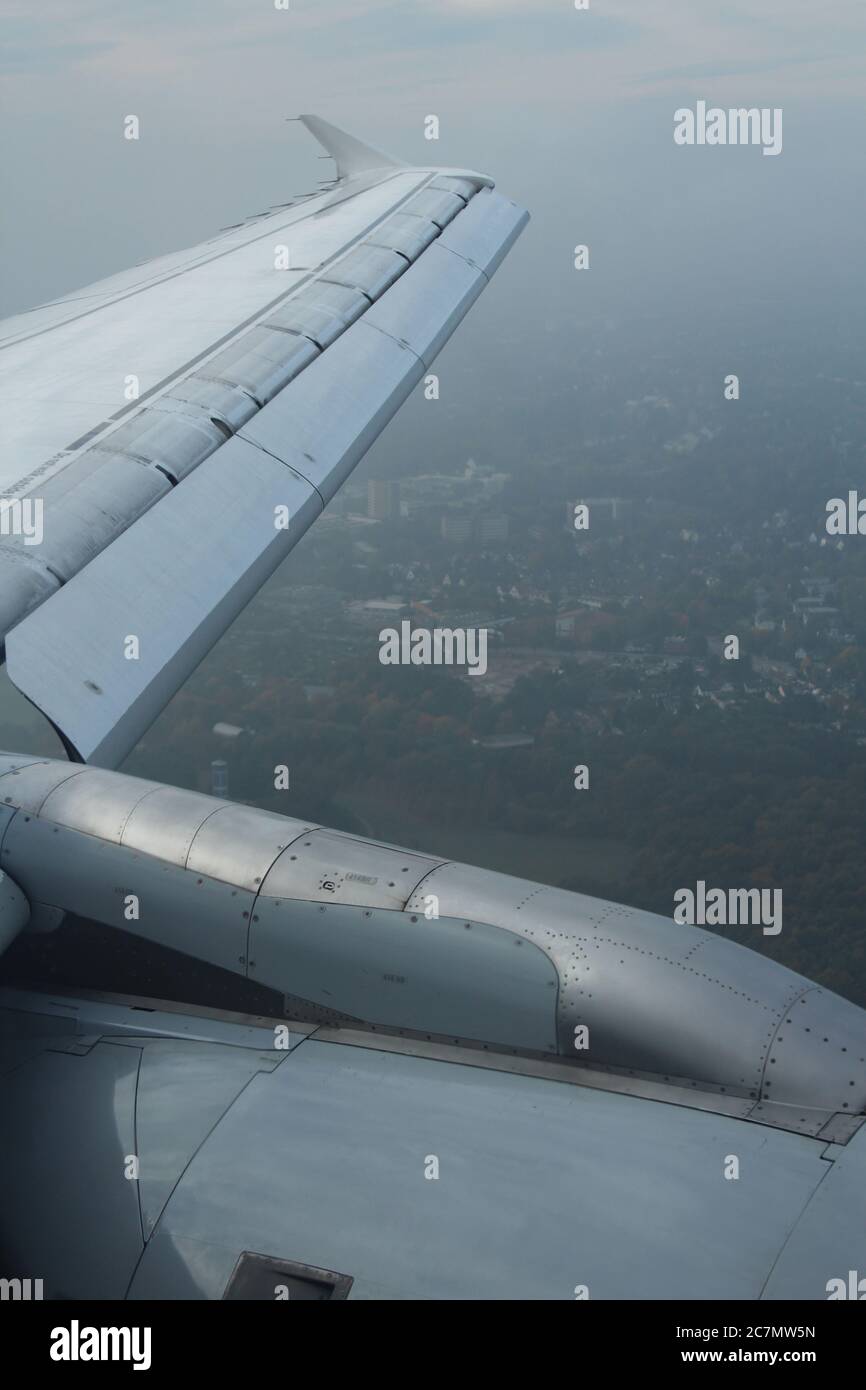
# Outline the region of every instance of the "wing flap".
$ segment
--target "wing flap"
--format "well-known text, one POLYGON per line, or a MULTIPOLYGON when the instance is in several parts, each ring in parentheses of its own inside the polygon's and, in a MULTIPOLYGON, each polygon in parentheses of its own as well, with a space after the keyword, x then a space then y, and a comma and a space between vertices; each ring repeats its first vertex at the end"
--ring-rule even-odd
POLYGON ((316 488, 271 456, 242 439, 233 438, 8 635, 7 660, 11 679, 57 728, 72 752, 85 761, 112 768, 124 758, 199 662, 323 508, 316 488))

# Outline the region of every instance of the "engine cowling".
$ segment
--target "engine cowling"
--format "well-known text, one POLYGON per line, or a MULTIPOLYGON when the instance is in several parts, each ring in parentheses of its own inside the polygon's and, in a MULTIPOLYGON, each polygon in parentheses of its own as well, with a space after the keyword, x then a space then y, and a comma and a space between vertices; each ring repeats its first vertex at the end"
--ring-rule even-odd
POLYGON ((771 960, 713 933, 624 906, 391 846, 218 799, 88 766, 5 755, 0 760, 0 805, 6 818, 0 862, 25 892, 38 918, 53 909, 97 920, 243 975, 321 1011, 320 1017, 355 1020, 364 1027, 412 1031, 429 1038, 553 1059, 589 1070, 715 1094, 714 1106, 816 1134, 833 1114, 854 1116, 866 1110, 866 1012, 771 960))

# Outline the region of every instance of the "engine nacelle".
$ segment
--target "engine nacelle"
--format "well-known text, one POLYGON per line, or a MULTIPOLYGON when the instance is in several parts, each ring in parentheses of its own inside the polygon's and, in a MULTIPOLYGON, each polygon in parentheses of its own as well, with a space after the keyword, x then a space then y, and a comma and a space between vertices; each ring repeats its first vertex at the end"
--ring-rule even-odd
POLYGON ((721 936, 646 912, 398 848, 240 805, 87 766, 3 754, 0 758, 1 862, 40 913, 50 908, 97 920, 228 969, 322 1010, 373 1028, 411 1031, 436 1039, 557 1059, 594 1071, 715 1093, 714 1107, 817 1134, 830 1114, 858 1115, 866 1108, 866 1012, 807 979, 721 936))

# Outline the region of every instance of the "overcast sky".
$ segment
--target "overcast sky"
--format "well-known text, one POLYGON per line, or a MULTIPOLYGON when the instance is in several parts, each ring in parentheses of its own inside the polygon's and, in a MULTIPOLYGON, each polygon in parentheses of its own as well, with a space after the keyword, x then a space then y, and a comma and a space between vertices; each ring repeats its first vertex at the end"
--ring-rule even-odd
POLYGON ((578 240, 592 245, 594 282, 580 290, 600 305, 671 292, 666 268, 676 266, 683 286, 781 284, 780 294, 789 294, 803 256, 813 255, 806 280, 828 285, 860 271, 866 131, 866 5, 860 0, 744 0, 712 7, 707 0, 593 0, 585 13, 566 0, 293 0, 287 12, 264 0, 0 0, 3 19, 2 312, 12 312, 160 252, 197 241, 221 226, 307 188, 327 169, 304 130, 283 120, 301 111, 315 111, 409 161, 475 166, 491 171, 502 189, 532 209, 534 222, 508 269, 515 289, 539 290, 543 307, 561 313, 561 284, 550 273, 571 275, 570 250, 578 240), (687 149, 673 145, 673 111, 701 99, 727 106, 783 107, 784 153, 772 160, 755 149, 687 149), (123 140, 123 117, 134 112, 141 120, 140 142, 123 140), (439 143, 424 140, 424 116, 441 118, 439 143))

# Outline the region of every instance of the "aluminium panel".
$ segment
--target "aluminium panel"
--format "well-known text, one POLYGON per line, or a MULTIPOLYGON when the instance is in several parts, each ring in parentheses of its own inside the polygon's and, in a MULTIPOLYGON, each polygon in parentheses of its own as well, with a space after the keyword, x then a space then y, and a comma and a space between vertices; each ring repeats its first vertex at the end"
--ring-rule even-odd
POLYGON ((34 548, 42 564, 64 580, 71 577, 172 488, 169 478, 157 468, 117 452, 93 449, 81 455, 63 474, 50 479, 40 493, 43 504, 43 535, 40 544, 34 548))
POLYGON ((329 501, 423 375, 424 365, 416 354, 367 324, 366 317, 350 327, 338 340, 240 431, 238 436, 280 458, 307 478, 329 501))
POLYGON ((254 1077, 195 1156, 167 1204, 160 1226, 164 1247, 149 1246, 136 1273, 130 1296, 141 1299, 186 1288, 188 1297, 220 1298, 226 1278, 220 1251, 259 1250, 353 1275, 353 1298, 575 1300, 575 1285, 586 1284, 593 1299, 757 1299, 787 1236, 827 1171, 819 1142, 724 1117, 531 1078, 309 1040, 297 1047, 274 1072, 254 1077), (736 1152, 749 1181, 724 1183, 721 1158, 736 1152), (425 1161, 437 1155, 441 1181, 424 1182, 425 1161), (235 1179, 240 1165, 245 1175, 241 1193, 235 1179), (346 1135, 355 1160, 346 1162, 346 1135))
POLYGON ((27 766, 48 761, 35 755, 20 754, 5 751, 0 753, 0 779, 8 773, 27 766))
POLYGON ((204 364, 196 375, 199 380, 209 379, 243 389, 260 405, 266 403, 319 355, 319 349, 310 339, 296 335, 276 332, 264 326, 252 330, 204 364))
POLYGON ((436 241, 405 275, 369 310, 363 322, 408 345, 428 367, 488 283, 482 272, 443 248, 436 241))
POLYGON ((10 678, 58 727, 83 759, 105 766, 120 762, 209 649, 321 511, 321 499, 312 486, 273 457, 235 436, 57 593, 58 607, 45 603, 12 631, 6 644, 10 678), (138 640, 129 660, 130 636, 138 640))
POLYGON ((462 256, 490 277, 507 254, 529 220, 528 213, 506 197, 487 189, 479 193, 460 216, 444 232, 438 243, 462 256))
POLYGON ((248 930, 254 895, 231 885, 188 873, 185 869, 132 849, 120 846, 35 818, 14 817, 5 836, 0 862, 31 902, 48 904, 115 928, 236 973, 244 973, 248 930), (129 916, 130 898, 135 897, 137 916, 129 916))
POLYGON ((838 1111, 861 1115, 866 1109, 866 1012, 851 1006, 841 1010, 839 997, 815 985, 803 990, 785 1013, 771 1043, 765 1069, 764 1094, 770 1102, 796 1107, 803 1104, 805 1095, 819 1096, 822 1104, 838 1111))
POLYGON ((407 258, 394 250, 374 245, 368 242, 354 249, 328 270, 326 278, 329 283, 341 285, 362 291, 370 300, 375 300, 407 270, 407 258))
POLYGON ((176 400, 182 405, 189 405, 206 410, 211 417, 224 421, 234 433, 260 407, 245 390, 193 374, 174 387, 160 400, 163 408, 169 400, 176 400))
POLYGON ((124 847, 138 850, 163 861, 185 867, 192 842, 206 820, 224 805, 220 800, 198 793, 169 786, 162 786, 138 800, 125 823, 121 839, 124 847))
POLYGON ((402 213, 396 213, 372 233, 365 244, 380 247, 385 247, 397 252, 414 262, 439 234, 440 230, 437 225, 418 216, 412 216, 402 213))
POLYGON ((468 203, 473 196, 478 192, 478 182, 472 179, 440 174, 428 186, 431 190, 446 191, 455 194, 468 203))
POLYGON ((225 433, 201 412, 187 413, 175 407, 167 412, 157 404, 146 407, 137 415, 114 430, 94 447, 94 451, 112 454, 125 454, 163 467, 174 480, 182 479, 225 441, 225 433))
POLYGON ((866 1127, 862 1127, 847 1145, 834 1153, 834 1160, 782 1249, 760 1296, 768 1300, 827 1300, 831 1294, 836 1298, 863 1300, 866 1286, 862 1281, 866 1270, 864 1235, 866 1231, 866 1127))
POLYGON ((366 311, 370 304, 367 297, 358 290, 319 279, 289 298, 263 321, 269 327, 305 335, 324 350, 366 311))
POLYGON ((35 556, 28 554, 28 548, 17 549, 0 544, 0 645, 5 640, 5 636, 13 625, 58 590, 61 583, 60 578, 48 572, 35 556))
MULTIPOLYGON (((292 307, 278 313, 267 320, 268 327, 274 332, 299 335, 323 351, 342 334, 348 325, 346 321, 331 311, 310 303, 295 305, 292 301, 292 307)), ((364 307, 369 304, 364 298, 364 307)))
POLYGON ((344 321, 347 326, 361 315, 367 307, 367 297, 360 291, 319 278, 311 282, 285 302, 274 314, 268 316, 265 322, 271 323, 284 313, 288 314, 292 308, 313 304, 319 308, 334 313, 344 321))
POLYGON ((858 1058, 866 1056, 863 1010, 830 993, 816 1015, 825 1026, 820 1032, 806 1030, 809 1009, 797 1002, 820 992, 811 982, 775 962, 701 928, 678 925, 658 915, 452 862, 434 870, 406 905, 411 912, 423 910, 423 893, 436 894, 441 913, 486 921, 517 931, 546 951, 556 966, 561 982, 558 1010, 561 1053, 572 1056, 576 1026, 587 1025, 591 1043, 584 1060, 591 1066, 607 1066, 722 1088, 753 1100, 776 1099, 773 1076, 780 1072, 779 1099, 803 1108, 803 1124, 810 1125, 809 1110, 840 1109, 862 1097, 862 1066, 853 1064, 844 1048, 859 1044, 858 1058), (772 1062, 774 1042, 789 1011, 803 1013, 805 1025, 790 1043, 795 1065, 772 1062))
POLYGON ((43 1278, 45 1299, 121 1299, 143 1250, 137 1183, 126 1178, 128 1155, 135 1154, 134 1098, 140 1055, 137 1049, 101 1043, 82 1056, 45 1049, 0 1080, 0 1101, 4 1117, 4 1133, 15 1138, 0 1145, 0 1189, 3 1193, 0 1240, 6 1260, 16 1257, 15 1276, 43 1278))
POLYGON ((417 194, 409 201, 403 210, 407 214, 419 216, 436 224, 440 229, 444 229, 466 206, 465 199, 450 191, 434 190, 428 187, 417 194))
POLYGON ((234 884, 254 892, 259 889, 270 868, 286 848, 316 827, 311 823, 241 805, 224 804, 204 821, 194 838, 187 857, 187 867, 190 872, 199 873, 234 884))
POLYGON ((265 1064, 272 1068, 286 1053, 273 1050, 267 1059, 248 1048, 172 1039, 141 1040, 141 1062, 136 1095, 136 1150, 140 1163, 138 1184, 145 1237, 149 1238, 171 1193, 198 1148, 247 1083, 265 1064))
POLYGON ((44 800, 40 809, 40 818, 119 845, 127 820, 139 802, 159 789, 160 784, 119 774, 112 774, 100 769, 78 765, 79 775, 63 780, 44 800))
MULTIPOLYGON (((547 1056, 506 1048, 493 1048, 443 1035, 439 1037, 421 1030, 372 1033, 365 1028, 330 1019, 316 1028, 316 1040, 426 1057, 461 1065, 553 1080, 559 1083, 628 1095, 745 1119, 752 1118, 753 1102, 716 1091, 695 1089, 609 1070, 594 1070, 556 1055, 547 1056)), ((773 1127, 791 1128, 784 1124, 773 1127)))
POLYGON ((374 844, 326 829, 315 829, 294 842, 272 867, 262 886, 262 894, 267 897, 301 899, 319 902, 374 906, 400 910, 424 878, 443 861, 438 859, 374 844))
POLYGON ((46 800, 55 789, 64 783, 81 775, 83 770, 80 765, 55 759, 30 763, 20 768, 12 768, 0 776, 0 801, 7 805, 12 805, 30 815, 38 815, 46 800))
POLYGON ((556 1052, 556 971, 543 952, 511 933, 487 925, 443 918, 430 919, 393 910, 278 899, 260 895, 254 908, 249 943, 249 977, 273 989, 292 994, 379 1027, 406 1028, 493 1045, 556 1052))

